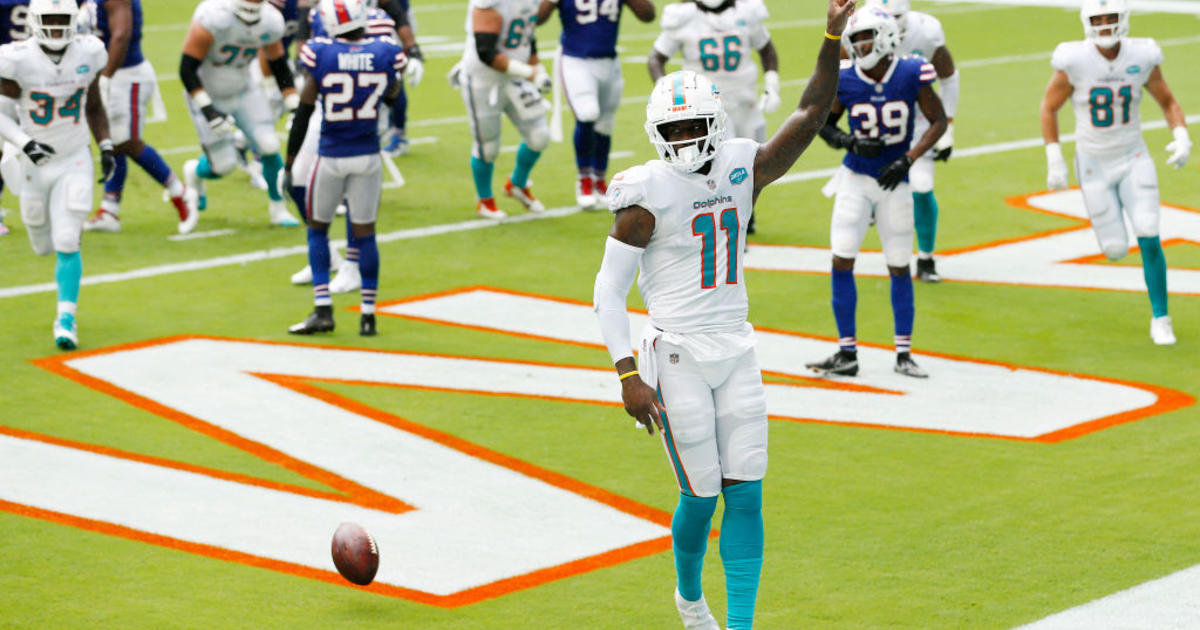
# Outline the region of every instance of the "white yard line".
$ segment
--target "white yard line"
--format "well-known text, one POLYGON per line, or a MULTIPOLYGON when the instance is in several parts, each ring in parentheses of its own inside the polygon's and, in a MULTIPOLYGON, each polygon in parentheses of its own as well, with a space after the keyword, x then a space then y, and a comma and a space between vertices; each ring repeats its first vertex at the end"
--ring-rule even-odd
POLYGON ((1119 628, 1129 630, 1186 630, 1200 627, 1200 565, 1121 591, 1020 627, 1015 630, 1090 630, 1119 628))

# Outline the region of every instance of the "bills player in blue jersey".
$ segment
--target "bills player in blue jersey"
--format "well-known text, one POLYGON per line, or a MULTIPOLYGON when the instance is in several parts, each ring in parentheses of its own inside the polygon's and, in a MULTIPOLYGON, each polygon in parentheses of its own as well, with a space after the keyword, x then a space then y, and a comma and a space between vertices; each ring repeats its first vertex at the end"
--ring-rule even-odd
POLYGON ((848 150, 837 177, 836 199, 831 220, 832 278, 832 305, 839 334, 839 350, 827 359, 806 365, 816 373, 852 376, 858 373, 856 326, 857 291, 853 274, 855 259, 872 218, 877 227, 890 274, 897 373, 921 379, 929 375, 911 359, 911 339, 915 312, 910 264, 914 233, 913 200, 907 174, 914 161, 932 148, 948 126, 942 103, 932 86, 937 74, 932 64, 919 57, 900 57, 894 53, 899 44, 899 30, 893 17, 881 7, 869 7, 853 14, 841 40, 851 59, 841 70, 837 97, 821 136, 833 147, 848 150), (911 141, 918 106, 931 125, 917 142, 911 141), (836 123, 843 111, 848 112, 850 134, 837 130, 836 123))
POLYGON ((142 139, 149 104, 156 88, 156 72, 142 52, 141 45, 143 20, 141 0, 92 0, 85 5, 91 19, 93 33, 103 41, 109 53, 108 62, 100 76, 100 90, 107 107, 111 137, 116 146, 117 161, 114 176, 105 183, 105 192, 100 206, 84 225, 84 231, 120 232, 120 203, 127 173, 127 165, 129 157, 166 189, 179 217, 178 232, 189 233, 195 225, 197 216, 189 211, 183 199, 184 187, 158 152, 142 139))
POLYGON ((323 110, 317 161, 307 187, 305 209, 308 226, 308 249, 313 278, 315 312, 288 330, 294 335, 333 331, 334 324, 329 283, 330 268, 328 230, 338 204, 346 199, 354 236, 358 239, 362 282, 360 335, 376 335, 374 311, 378 282, 379 256, 374 234, 382 186, 382 168, 378 130, 381 103, 394 102, 407 58, 399 44, 389 38, 366 39, 367 10, 362 0, 321 0, 318 9, 325 31, 335 39, 311 38, 301 49, 300 61, 307 75, 289 137, 285 167, 285 181, 291 179, 291 168, 301 147, 318 98, 323 110))
POLYGON ((655 19, 655 8, 650 0, 542 0, 537 15, 538 24, 544 24, 557 6, 562 27, 558 72, 562 80, 568 102, 576 119, 574 142, 578 175, 576 186, 576 201, 582 209, 603 208, 606 189, 606 172, 616 112, 621 100, 624 81, 616 51, 619 23, 623 6, 627 5, 640 21, 650 23, 655 19))

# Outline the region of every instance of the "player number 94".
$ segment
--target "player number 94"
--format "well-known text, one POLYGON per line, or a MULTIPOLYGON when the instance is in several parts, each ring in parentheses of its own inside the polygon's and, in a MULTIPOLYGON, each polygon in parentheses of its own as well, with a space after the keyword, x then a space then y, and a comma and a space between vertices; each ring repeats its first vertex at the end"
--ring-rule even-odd
POLYGON ((910 111, 907 103, 900 101, 888 101, 879 106, 868 103, 860 103, 853 105, 849 111, 849 117, 858 119, 858 125, 859 135, 872 138, 878 138, 888 145, 896 144, 904 141, 907 135, 907 127, 910 111))
POLYGON ((597 21, 599 16, 603 16, 613 22, 617 22, 620 9, 620 4, 619 0, 575 0, 576 19, 579 24, 589 24, 597 21))

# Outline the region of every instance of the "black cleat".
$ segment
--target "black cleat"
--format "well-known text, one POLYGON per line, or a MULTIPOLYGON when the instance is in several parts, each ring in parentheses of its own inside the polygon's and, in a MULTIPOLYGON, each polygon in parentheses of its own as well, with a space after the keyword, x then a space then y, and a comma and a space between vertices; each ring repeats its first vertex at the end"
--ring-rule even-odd
POLYGON ((377 334, 375 318, 375 314, 362 314, 360 318, 360 323, 359 334, 362 336, 374 336, 377 334))
POLYGON ((918 258, 916 268, 916 276, 919 281, 927 283, 938 283, 942 280, 936 269, 934 259, 930 258, 926 259, 918 258))
POLYGON ((894 370, 896 373, 915 378, 928 378, 929 374, 916 364, 909 352, 903 352, 897 354, 896 364, 894 370))
POLYGON ((292 325, 288 330, 289 334, 306 335, 322 332, 330 332, 334 330, 335 324, 333 319, 332 306, 325 305, 323 306, 316 306, 314 311, 302 322, 292 325))
POLYGON ((858 373, 858 365, 856 352, 840 350, 821 362, 805 363, 806 367, 818 375, 823 376, 833 375, 854 376, 858 373))

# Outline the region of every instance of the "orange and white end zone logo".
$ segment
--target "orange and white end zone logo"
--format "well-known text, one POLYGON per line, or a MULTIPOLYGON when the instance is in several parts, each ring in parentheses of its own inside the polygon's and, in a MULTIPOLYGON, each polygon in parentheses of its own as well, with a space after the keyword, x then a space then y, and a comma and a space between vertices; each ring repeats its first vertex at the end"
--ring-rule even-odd
MULTIPOLYGON (((0 509, 209 556, 343 585, 329 555, 329 538, 340 521, 358 521, 377 538, 383 559, 371 591, 443 607, 459 606, 670 549, 670 514, 324 390, 317 384, 333 382, 575 402, 608 407, 615 430, 629 430, 611 370, 579 366, 200 337, 177 337, 38 360, 42 367, 287 468, 330 488, 318 491, 0 427, 0 509)), ((938 376, 928 382, 869 368, 850 382, 813 379, 795 358, 827 352, 829 339, 783 331, 759 330, 759 361, 767 377, 768 406, 773 420, 829 423, 1038 442, 1054 442, 1194 404, 1192 396, 1155 386, 923 352, 923 365, 938 376)), ((604 350, 589 304, 484 287, 476 287, 381 304, 380 314, 604 350)), ((1059 245, 1021 272, 1047 277, 1047 267, 1068 267, 1085 253, 1059 245)), ((992 256, 982 248, 946 257, 946 270, 965 279, 973 256, 992 256)), ((864 346, 859 351, 864 365, 890 366, 892 348, 864 346)), ((1200 233, 1200 215, 1180 211, 1164 219, 1164 233, 1180 219, 1197 220, 1191 238, 1200 233)), ((1074 240, 1091 234, 1065 230, 1035 238, 1074 240)), ((1044 207, 1066 198, 1049 195, 1031 201, 1044 207)), ((754 261, 767 259, 763 251, 790 248, 751 248, 754 261)), ((633 312, 633 332, 639 331, 647 316, 633 312)), ((1022 256, 1005 255, 1007 276, 1022 256)), ((991 248, 1033 246, 1029 238, 991 248)), ((1052 284, 1071 284, 1061 275, 1052 284)))

